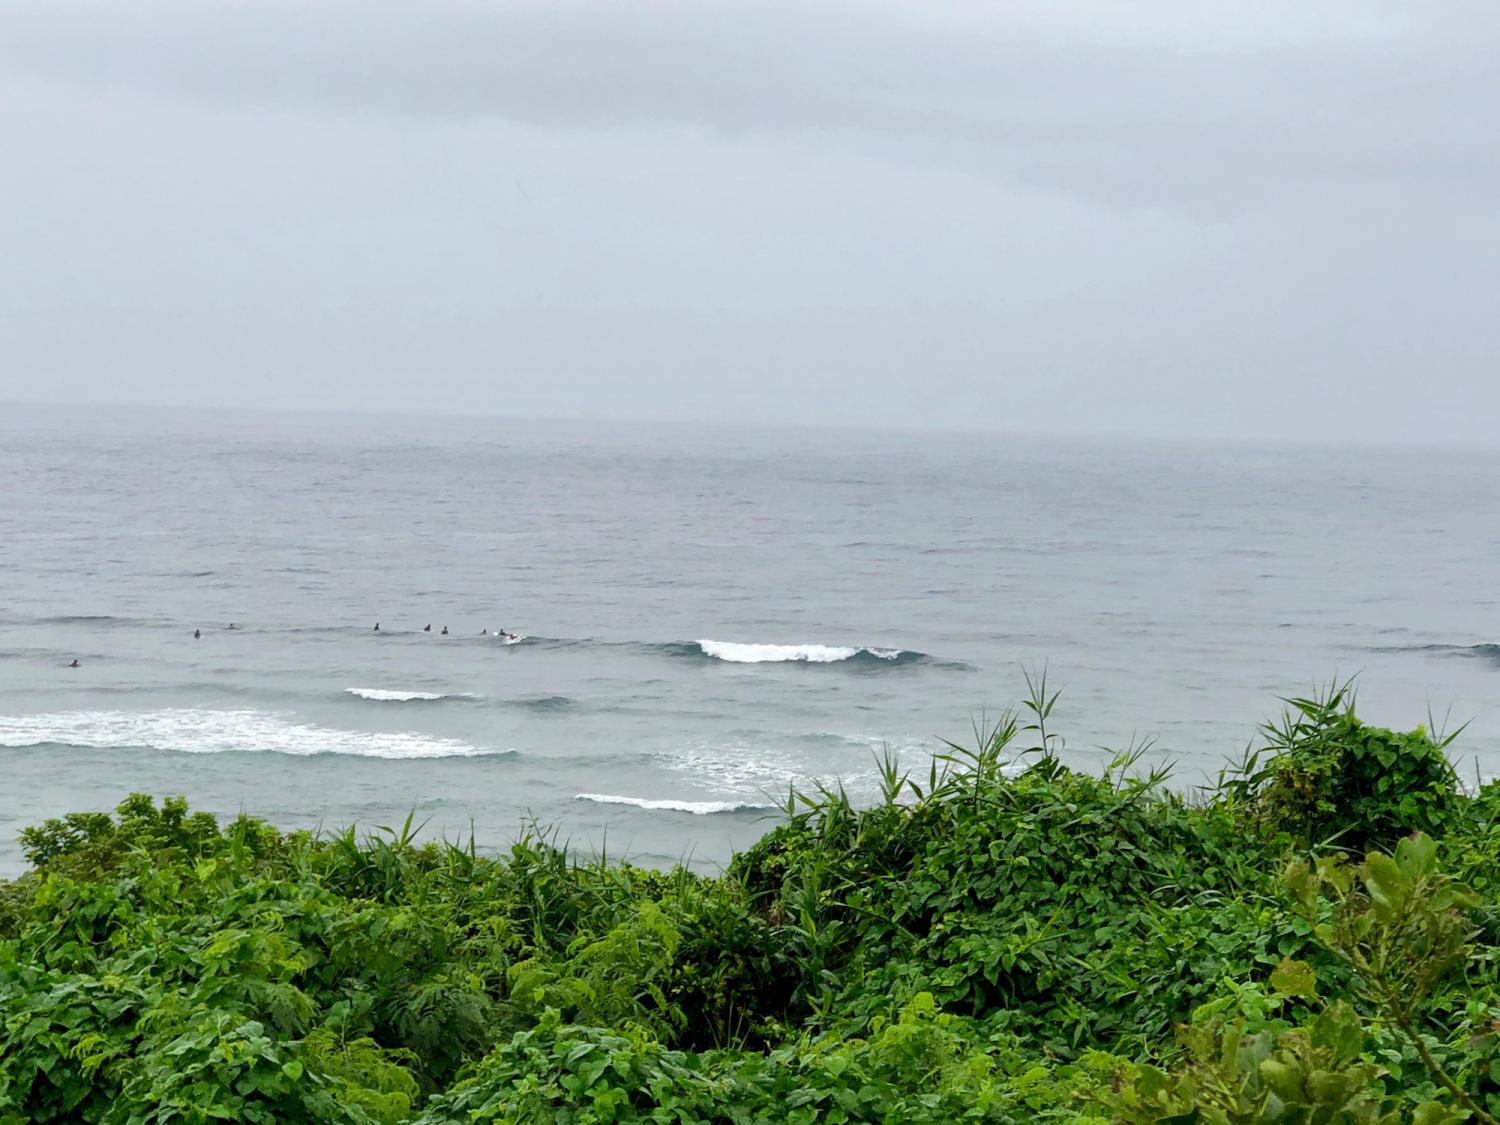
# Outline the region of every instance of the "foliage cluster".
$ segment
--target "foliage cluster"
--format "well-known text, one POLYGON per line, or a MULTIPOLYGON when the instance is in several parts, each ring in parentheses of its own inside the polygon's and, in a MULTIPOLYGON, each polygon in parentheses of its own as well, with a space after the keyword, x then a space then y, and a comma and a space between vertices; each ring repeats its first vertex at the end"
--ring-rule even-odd
POLYGON ((1092 777, 1064 766, 1044 679, 1021 710, 936 758, 920 778, 884 759, 882 802, 858 808, 837 787, 788 795, 785 820, 716 877, 575 857, 533 827, 500 856, 449 843, 419 843, 411 823, 368 836, 283 833, 249 816, 221 824, 177 801, 130 796, 113 815, 77 814, 27 830, 22 839, 32 870, 0 888, 0 1125, 40 1122, 597 1123, 942 1122, 1493 1122, 1500 1113, 1500 786, 1461 792, 1440 739, 1364 725, 1344 690, 1293 702, 1259 754, 1194 796, 1172 791, 1163 772, 1138 775, 1139 749, 1092 777))
POLYGON ((1265 725, 1266 744, 1257 757, 1267 762, 1249 778, 1261 817, 1306 840, 1336 842, 1344 848, 1358 852, 1372 846, 1388 848, 1409 831, 1440 832, 1453 812, 1459 793, 1455 771, 1445 752, 1458 734, 1439 739, 1422 726, 1403 734, 1363 724, 1356 718, 1349 684, 1314 697, 1291 700, 1281 721, 1265 725))

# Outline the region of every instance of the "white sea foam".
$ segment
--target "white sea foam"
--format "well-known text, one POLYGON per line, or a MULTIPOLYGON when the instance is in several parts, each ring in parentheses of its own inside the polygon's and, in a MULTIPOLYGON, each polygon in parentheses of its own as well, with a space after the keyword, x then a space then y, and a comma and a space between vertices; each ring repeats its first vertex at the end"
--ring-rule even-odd
POLYGON ((446 699, 472 699, 476 697, 469 693, 443 693, 416 691, 405 691, 371 688, 354 687, 345 689, 346 693, 371 701, 390 702, 428 702, 446 699))
POLYGON ((653 760, 662 767, 687 776, 696 784, 709 785, 718 792, 746 798, 757 797, 764 801, 769 793, 784 793, 789 784, 805 784, 809 779, 809 763, 786 751, 746 745, 705 744, 667 754, 652 755, 653 760))
MULTIPOLYGON (((779 808, 789 785, 808 791, 819 782, 842 786, 851 798, 859 803, 879 797, 879 778, 873 753, 888 749, 898 753, 904 768, 923 781, 933 751, 929 739, 889 740, 873 734, 826 734, 828 752, 812 757, 790 746, 774 746, 759 740, 728 743, 705 743, 670 753, 651 755, 653 762, 661 768, 690 777, 694 783, 711 785, 720 794, 773 803, 779 808)), ((784 737, 789 744, 799 741, 798 732, 788 732, 784 737)))
POLYGON ((705 655, 728 662, 739 663, 784 662, 831 663, 849 660, 863 651, 882 659, 895 660, 901 655, 901 650, 877 649, 864 649, 848 646, 756 644, 725 642, 702 638, 697 642, 705 655))
POLYGON ((649 799, 609 794, 581 793, 576 795, 575 799, 599 803, 627 805, 648 810, 660 810, 684 812, 695 815, 706 815, 756 809, 771 809, 770 805, 740 801, 695 801, 664 799, 649 799))
POLYGON ((387 759, 429 759, 494 753, 455 739, 408 732, 372 732, 347 730, 297 722, 276 714, 252 710, 166 709, 146 712, 108 711, 59 712, 0 717, 0 746, 19 747, 55 744, 92 748, 153 748, 186 753, 265 752, 304 756, 328 753, 387 759))

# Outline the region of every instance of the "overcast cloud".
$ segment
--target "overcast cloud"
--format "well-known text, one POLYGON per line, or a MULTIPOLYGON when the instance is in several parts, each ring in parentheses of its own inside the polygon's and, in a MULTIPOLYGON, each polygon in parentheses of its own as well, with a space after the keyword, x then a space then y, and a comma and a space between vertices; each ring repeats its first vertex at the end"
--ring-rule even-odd
POLYGON ((610 2, 10 0, 0 7, 0 399, 364 408, 521 415, 979 426, 1043 430, 1500 442, 1500 159, 1499 6, 1489 2, 1086 2, 632 3, 610 2))

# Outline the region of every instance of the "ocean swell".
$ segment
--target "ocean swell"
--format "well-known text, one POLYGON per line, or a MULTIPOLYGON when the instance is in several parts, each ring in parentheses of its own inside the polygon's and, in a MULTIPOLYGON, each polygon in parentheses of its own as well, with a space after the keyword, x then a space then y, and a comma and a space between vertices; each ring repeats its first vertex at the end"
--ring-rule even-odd
POLYGON ((575 707, 574 701, 567 696, 554 695, 550 696, 536 696, 519 698, 508 701, 509 706, 543 714, 567 712, 575 707))
POLYGON ((1475 659, 1494 664, 1500 665, 1500 643, 1481 643, 1472 645, 1440 644, 1427 644, 1381 647, 1370 650, 1391 653, 1426 653, 1475 659))

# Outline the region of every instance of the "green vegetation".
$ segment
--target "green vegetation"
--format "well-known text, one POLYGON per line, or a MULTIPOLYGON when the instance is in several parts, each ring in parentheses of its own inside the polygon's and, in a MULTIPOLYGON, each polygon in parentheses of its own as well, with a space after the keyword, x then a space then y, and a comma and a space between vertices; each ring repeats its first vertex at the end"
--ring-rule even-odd
POLYGON ((1243 1122, 1496 1122, 1500 1102, 1500 784, 1464 793, 1438 739, 1422 728, 1400 735, 1360 723, 1345 690, 1292 702, 1259 751, 1193 796, 1170 791, 1162 774, 1134 775, 1140 752, 1120 756, 1100 778, 1066 768, 1050 726, 1056 698, 1040 682, 1023 709, 913 777, 885 760, 882 803, 857 809, 838 788, 789 795, 785 820, 716 878, 573 857, 534 830, 496 859, 450 844, 414 843, 412 828, 317 838, 242 817, 222 826, 178 801, 131 796, 114 815, 78 814, 28 830, 21 839, 33 870, 0 888, 0 1125, 35 1122, 652 1123, 1243 1122))

